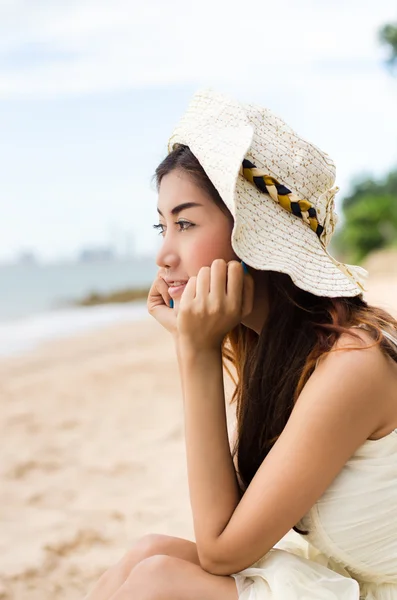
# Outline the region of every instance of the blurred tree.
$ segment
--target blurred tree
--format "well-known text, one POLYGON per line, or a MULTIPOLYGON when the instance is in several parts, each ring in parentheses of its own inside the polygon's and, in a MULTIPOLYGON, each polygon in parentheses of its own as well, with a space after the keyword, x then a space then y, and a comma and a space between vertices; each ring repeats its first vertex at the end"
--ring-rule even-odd
MULTIPOLYGON (((383 181, 376 181, 368 176, 364 177, 353 182, 353 192, 342 200, 342 208, 344 221, 342 226, 332 239, 332 248, 345 262, 360 263, 371 251, 387 247, 397 247, 397 170, 393 170, 383 181)), ((397 24, 385 24, 379 31, 379 39, 381 43, 389 46, 391 53, 386 63, 392 68, 397 67, 397 24)))
POLYGON ((387 63, 392 69, 397 66, 397 24, 386 24, 380 29, 379 34, 379 39, 381 43, 389 47, 390 51, 391 51, 390 56, 387 60, 387 63))
POLYGON ((354 185, 352 193, 344 198, 342 206, 344 217, 343 227, 336 233, 332 241, 333 247, 347 262, 360 263, 369 252, 380 248, 397 246, 397 169, 388 175, 384 181, 379 182, 367 177, 357 181, 354 185))

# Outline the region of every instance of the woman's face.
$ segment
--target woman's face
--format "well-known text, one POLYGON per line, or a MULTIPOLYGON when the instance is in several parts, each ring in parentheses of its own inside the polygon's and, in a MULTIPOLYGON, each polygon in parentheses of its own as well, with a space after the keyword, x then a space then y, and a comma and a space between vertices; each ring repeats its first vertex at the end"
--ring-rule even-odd
MULTIPOLYGON (((195 185, 186 174, 180 171, 175 170, 164 176, 161 182, 158 199, 159 229, 163 238, 163 242, 157 254, 156 263, 160 268, 160 275, 168 282, 187 281, 191 276, 196 276, 202 266, 210 266, 215 259, 222 258, 227 262, 233 260, 240 260, 231 247, 231 236, 233 225, 232 218, 221 211, 214 201, 195 185), (194 203, 198 206, 179 208, 187 203, 194 203)), ((177 289, 170 287, 169 292, 174 301, 175 308, 177 308, 184 286, 177 289)))

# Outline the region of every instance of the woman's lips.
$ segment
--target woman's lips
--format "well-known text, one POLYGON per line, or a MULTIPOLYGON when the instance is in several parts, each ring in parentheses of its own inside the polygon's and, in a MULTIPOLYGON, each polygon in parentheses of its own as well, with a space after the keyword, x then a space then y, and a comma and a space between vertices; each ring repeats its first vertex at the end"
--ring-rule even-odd
POLYGON ((185 284, 176 286, 169 286, 168 291, 169 295, 173 298, 180 295, 185 287, 186 286, 186 282, 185 284))

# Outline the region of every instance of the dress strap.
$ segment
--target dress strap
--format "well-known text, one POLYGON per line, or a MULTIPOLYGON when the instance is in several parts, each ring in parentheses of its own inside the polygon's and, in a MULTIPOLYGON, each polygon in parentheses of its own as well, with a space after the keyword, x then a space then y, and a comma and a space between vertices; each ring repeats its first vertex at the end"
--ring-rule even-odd
POLYGON ((388 340, 396 345, 397 348, 397 338, 393 337, 391 334, 384 330, 381 330, 383 334, 388 340))

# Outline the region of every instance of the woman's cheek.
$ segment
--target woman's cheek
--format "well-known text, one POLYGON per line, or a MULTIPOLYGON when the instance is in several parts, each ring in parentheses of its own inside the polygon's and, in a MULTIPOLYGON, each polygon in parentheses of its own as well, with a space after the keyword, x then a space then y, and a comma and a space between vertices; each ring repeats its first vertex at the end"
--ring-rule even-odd
POLYGON ((233 260, 236 256, 231 246, 230 239, 227 243, 221 240, 217 240, 215 236, 212 237, 193 244, 190 248, 191 257, 194 257, 194 264, 191 264, 190 272, 197 274, 202 266, 210 266, 215 259, 222 258, 227 262, 233 260))

